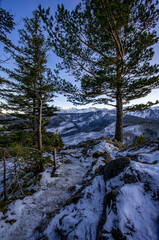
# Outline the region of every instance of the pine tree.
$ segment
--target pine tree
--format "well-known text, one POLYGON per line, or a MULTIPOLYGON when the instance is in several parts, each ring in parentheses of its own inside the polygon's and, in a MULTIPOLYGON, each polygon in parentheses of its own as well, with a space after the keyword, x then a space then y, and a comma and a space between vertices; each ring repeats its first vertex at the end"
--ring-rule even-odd
POLYGON ((123 110, 123 106, 127 104, 132 100, 143 97, 150 93, 152 89, 158 87, 159 79, 158 73, 159 67, 157 64, 152 65, 150 62, 154 54, 152 46, 159 40, 154 29, 159 18, 158 1, 148 0, 83 0, 75 9, 70 12, 63 5, 59 6, 54 18, 49 15, 49 9, 46 11, 39 6, 40 12, 47 29, 52 42, 54 52, 64 60, 60 65, 61 70, 65 68, 75 76, 77 80, 81 80, 81 89, 78 91, 72 86, 71 94, 75 94, 68 98, 75 103, 79 103, 83 104, 90 103, 103 103, 111 106, 116 107, 116 123, 115 140, 123 142, 123 116, 126 111, 135 110, 149 107, 155 103, 148 102, 147 104, 133 106, 123 110))
POLYGON ((44 143, 45 141, 45 149, 47 152, 51 152, 53 157, 54 163, 54 165, 53 174, 54 172, 57 168, 56 153, 56 152, 64 147, 64 144, 62 140, 61 134, 57 131, 54 133, 48 132, 45 136, 44 143))
POLYGON ((13 15, 12 15, 7 11, 4 9, 0 8, 0 42, 1 42, 6 45, 7 44, 11 43, 10 42, 10 41, 7 36, 7 33, 11 33, 11 32, 14 28, 15 23, 14 22, 13 15))
POLYGON ((33 135, 33 142, 36 142, 40 151, 42 150, 42 132, 45 131, 45 127, 49 120, 50 116, 54 115, 54 111, 57 110, 54 106, 50 106, 47 104, 53 100, 55 91, 55 87, 53 81, 50 76, 51 76, 50 70, 46 67, 47 61, 47 54, 50 48, 48 39, 45 38, 41 24, 41 20, 37 11, 33 11, 33 18, 29 19, 28 18, 24 19, 24 29, 20 30, 19 31, 20 38, 18 46, 9 47, 5 49, 10 53, 11 53, 15 61, 16 66, 14 70, 2 69, 7 72, 11 80, 12 84, 11 86, 14 91, 6 95, 5 99, 7 103, 2 106, 7 110, 11 110, 13 115, 23 120, 21 123, 26 131, 30 130, 33 135))
MULTIPOLYGON (((13 15, 12 15, 7 11, 4 9, 0 8, 0 42, 5 46, 7 45, 8 47, 11 43, 12 42, 8 39, 7 34, 11 33, 11 32, 14 28, 15 23, 14 22, 13 15)), ((6 89, 6 84, 8 84, 8 80, 7 80, 3 77, 0 76, 0 102, 7 91, 8 93, 7 87, 6 89)), ((0 58, 0 68, 3 63, 7 61, 7 59, 3 59, 1 55, 0 58)), ((0 113, 2 110, 0 106, 0 108, 0 113)))

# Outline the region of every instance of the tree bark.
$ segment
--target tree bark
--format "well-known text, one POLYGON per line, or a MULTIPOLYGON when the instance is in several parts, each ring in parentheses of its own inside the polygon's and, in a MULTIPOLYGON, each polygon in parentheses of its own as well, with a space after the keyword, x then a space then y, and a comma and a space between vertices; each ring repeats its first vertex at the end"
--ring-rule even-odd
MULTIPOLYGON (((117 74, 117 82, 116 101, 116 123, 115 138, 117 141, 122 143, 123 141, 123 111, 122 88, 122 63, 124 58, 124 54, 120 39, 120 35, 117 36, 119 37, 115 40, 117 41, 116 44, 117 44, 116 49, 116 54, 118 62, 117 63, 117 70, 116 68, 117 74)), ((121 29, 118 29, 117 32, 119 33, 121 29)))
POLYGON ((35 141, 36 133, 36 101, 34 97, 33 100, 33 124, 32 122, 33 126, 33 144, 36 145, 36 139, 35 141))
POLYGON ((123 108, 122 97, 122 93, 121 89, 118 89, 116 99, 116 123, 115 138, 117 141, 122 143, 123 141, 123 108))
POLYGON ((6 176, 6 165, 5 152, 3 154, 3 165, 4 169, 3 173, 4 179, 4 188, 3 189, 4 201, 7 201, 8 197, 7 199, 7 189, 6 176))
POLYGON ((19 189, 22 195, 24 196, 24 195, 21 184, 19 178, 17 168, 17 163, 16 165, 17 160, 15 156, 14 161, 14 168, 16 179, 16 181, 19 187, 19 189))
POLYGON ((42 101, 40 97, 39 104, 39 115, 38 130, 38 148, 41 152, 42 148, 42 130, 41 132, 42 126, 42 101))
POLYGON ((39 114, 38 119, 39 117, 38 122, 38 145, 39 155, 40 153, 39 158, 39 170, 41 173, 44 169, 43 159, 42 146, 42 108, 43 106, 41 98, 39 100, 39 114))
POLYGON ((54 166, 55 171, 57 168, 56 154, 56 148, 54 148, 53 152, 54 166))
POLYGON ((36 94, 36 86, 34 82, 33 90, 34 88, 34 92, 33 103, 33 131, 35 135, 36 125, 36 96, 35 98, 36 94))

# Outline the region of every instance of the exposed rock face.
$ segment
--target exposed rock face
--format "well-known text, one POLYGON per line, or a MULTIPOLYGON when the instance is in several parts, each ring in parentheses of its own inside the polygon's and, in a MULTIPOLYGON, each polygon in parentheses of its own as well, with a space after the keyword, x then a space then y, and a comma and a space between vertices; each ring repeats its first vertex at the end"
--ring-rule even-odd
POLYGON ((110 163, 108 162, 112 161, 112 159, 109 153, 110 152, 103 152, 105 153, 98 151, 94 153, 93 152, 93 156, 92 154, 93 158, 96 158, 103 157, 106 163, 110 163))
POLYGON ((129 184, 134 183, 138 181, 137 177, 134 175, 129 174, 125 173, 123 179, 125 184, 129 184))
POLYGON ((124 157, 120 158, 116 160, 110 162, 106 164, 103 171, 104 171, 104 177, 105 181, 106 181, 120 174, 125 168, 129 166, 130 162, 129 158, 125 157, 127 158, 122 158, 124 157))

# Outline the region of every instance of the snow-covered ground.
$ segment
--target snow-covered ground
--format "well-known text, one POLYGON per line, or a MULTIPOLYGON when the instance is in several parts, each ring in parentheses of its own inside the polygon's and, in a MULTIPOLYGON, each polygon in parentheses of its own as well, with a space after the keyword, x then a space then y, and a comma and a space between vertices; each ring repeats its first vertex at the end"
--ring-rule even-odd
MULTIPOLYGON (((151 148, 145 149, 146 153, 144 154, 143 148, 135 151, 130 151, 130 159, 131 159, 129 167, 124 170, 120 175, 106 182, 107 194, 117 191, 116 197, 115 201, 112 197, 112 202, 110 206, 107 205, 106 209, 106 213, 107 217, 102 229, 103 235, 103 240, 105 235, 109 239, 115 239, 116 234, 124 238, 119 239, 126 239, 130 240, 134 239, 141 240, 158 240, 159 238, 159 194, 159 150, 155 150, 154 143, 151 148)), ((123 154, 118 154, 128 156, 123 151, 123 154)))
MULTIPOLYGON (((154 143, 148 148, 147 153, 143 155, 144 148, 134 151, 135 156, 138 154, 136 161, 130 159, 130 164, 120 173, 106 181, 103 181, 103 176, 101 175, 94 178, 90 185, 83 190, 83 195, 79 201, 75 204, 67 205, 53 218, 47 228, 45 229, 44 234, 49 240, 54 239, 60 240, 65 238, 70 240, 77 239, 83 240, 88 239, 96 240, 97 239, 107 239, 116 240, 120 239, 141 240, 159 240, 159 179, 159 150, 156 150, 157 144, 154 143), (145 162, 142 161, 145 156, 145 162)), ((105 141, 97 145, 92 149, 92 153, 96 150, 103 151, 104 145, 110 153, 114 152, 114 146, 105 141)), ((125 156, 125 152, 120 152, 116 151, 114 157, 121 157, 125 156)), ((132 158, 134 156, 130 150, 131 156, 132 158)))
POLYGON ((42 173, 42 178, 40 182, 40 186, 37 186, 36 193, 31 196, 28 196, 21 200, 18 200, 10 204, 6 213, 0 213, 1 222, 0 220, 0 239, 11 240, 11 239, 24 240, 34 238, 35 228, 40 225, 42 221, 48 218, 48 216, 52 215, 56 210, 61 208, 65 203, 72 195, 76 191, 80 188, 83 180, 89 180, 91 176, 87 173, 91 168, 92 174, 95 172, 95 167, 92 168, 92 163, 97 160, 82 153, 83 148, 77 148, 75 149, 68 149, 62 152, 58 157, 58 168, 55 173, 55 177, 51 177, 52 168, 48 168, 45 172, 42 173), (72 193, 71 189, 75 189, 72 193))
POLYGON ((51 178, 52 167, 45 170, 42 174, 39 186, 36 187, 36 193, 30 196, 17 200, 9 205, 6 213, 0 213, 0 240, 34 240, 41 239, 58 240, 62 239, 73 240, 98 240, 102 239, 117 240, 121 239, 130 240, 159 240, 159 142, 148 143, 140 147, 135 147, 120 151, 116 143, 108 139, 102 139, 98 133, 92 133, 89 139, 93 138, 97 140, 88 140, 88 134, 82 135, 77 139, 70 139, 69 143, 66 148, 59 153, 58 158, 58 168, 51 178))

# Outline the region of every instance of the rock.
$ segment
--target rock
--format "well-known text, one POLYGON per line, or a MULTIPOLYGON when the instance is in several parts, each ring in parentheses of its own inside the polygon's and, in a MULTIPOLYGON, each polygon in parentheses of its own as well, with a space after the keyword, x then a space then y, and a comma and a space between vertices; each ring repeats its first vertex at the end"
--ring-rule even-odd
POLYGON ((129 166, 130 162, 130 159, 126 157, 125 158, 121 157, 121 158, 111 161, 105 165, 103 170, 104 174, 104 180, 106 181, 120 174, 125 168, 129 166))
POLYGON ((115 146, 120 149, 122 149, 123 145, 122 143, 117 141, 118 140, 114 140, 114 146, 115 146))
POLYGON ((105 235, 103 231, 103 227, 106 221, 107 217, 106 212, 107 212, 107 208, 112 209, 115 214, 117 213, 116 203, 116 199, 119 194, 119 191, 118 190, 114 190, 106 194, 105 198, 104 196, 103 207, 103 212, 98 224, 97 233, 97 238, 95 239, 99 240, 103 240, 105 239, 104 236, 105 235))
POLYGON ((9 219, 11 220, 6 220, 5 223, 9 223, 11 226, 13 224, 18 220, 14 219, 9 219))
POLYGON ((68 191, 72 193, 73 192, 76 190, 76 186, 72 186, 68 188, 68 191))
POLYGON ((94 153, 93 154, 93 158, 96 158, 103 157, 105 160, 107 164, 109 162, 112 161, 112 159, 109 153, 110 152, 103 152, 105 153, 98 151, 94 153))
POLYGON ((132 175, 125 173, 123 178, 124 180, 125 185, 126 184, 130 184, 133 183, 138 182, 138 181, 135 175, 132 175))
POLYGON ((106 208, 112 209, 115 214, 117 213, 116 204, 116 199, 119 194, 119 191, 118 190, 114 190, 106 194, 104 201, 106 206, 106 208))
POLYGON ((66 205, 76 204, 79 200, 80 199, 85 195, 81 192, 78 192, 76 193, 68 200, 67 199, 66 205))
POLYGON ((106 157, 105 160, 107 164, 109 162, 112 161, 112 157, 110 156, 109 152, 106 152, 106 157))
POLYGON ((105 153, 103 153, 99 151, 98 151, 94 153, 93 154, 93 158, 103 157, 103 154, 105 158, 105 153))
POLYGON ((63 157, 62 163, 67 164, 73 164, 72 160, 69 159, 65 157, 64 159, 63 157))
POLYGON ((122 233, 120 230, 121 229, 112 229, 112 232, 111 232, 114 239, 115 240, 126 240, 126 238, 122 233))

